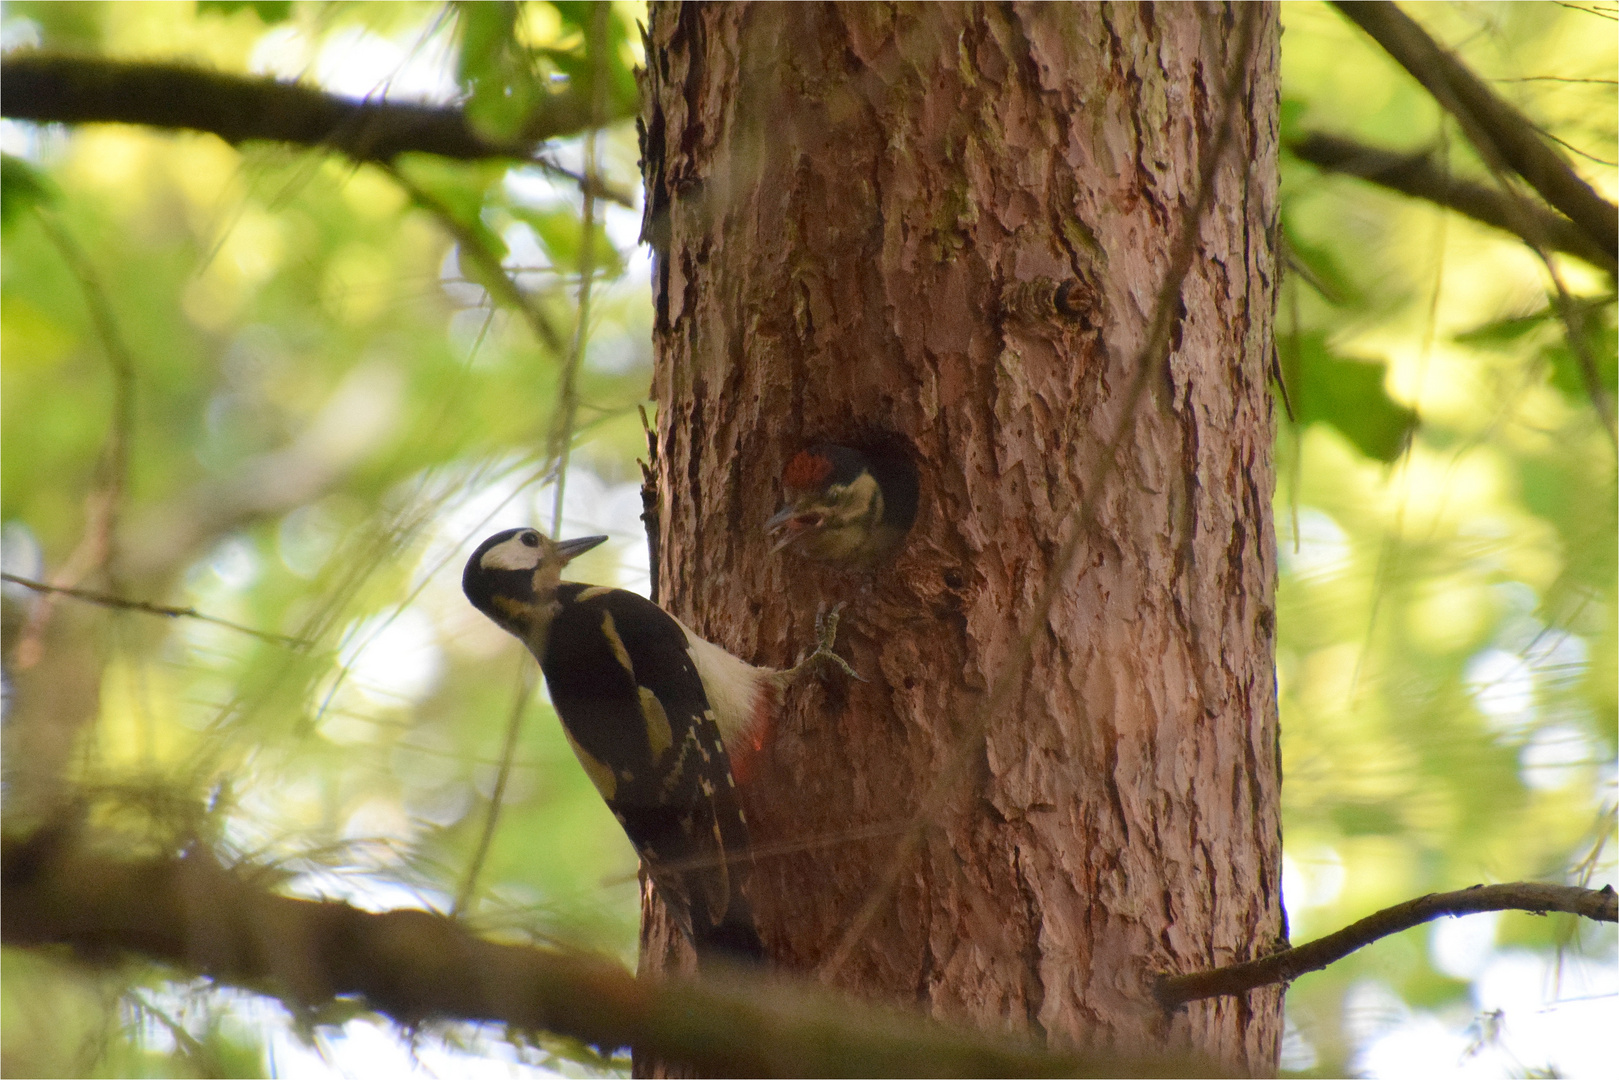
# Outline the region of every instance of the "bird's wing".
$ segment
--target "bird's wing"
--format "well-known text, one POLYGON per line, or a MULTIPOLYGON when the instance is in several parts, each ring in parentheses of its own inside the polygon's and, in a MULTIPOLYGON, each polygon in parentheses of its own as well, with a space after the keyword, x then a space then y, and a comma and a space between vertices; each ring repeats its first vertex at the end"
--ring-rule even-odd
POLYGON ((553 703, 577 755, 641 856, 665 900, 699 943, 716 929, 742 918, 753 924, 740 888, 746 868, 748 831, 720 732, 679 624, 649 600, 623 590, 567 585, 558 590, 559 610, 552 625, 542 663, 553 703))

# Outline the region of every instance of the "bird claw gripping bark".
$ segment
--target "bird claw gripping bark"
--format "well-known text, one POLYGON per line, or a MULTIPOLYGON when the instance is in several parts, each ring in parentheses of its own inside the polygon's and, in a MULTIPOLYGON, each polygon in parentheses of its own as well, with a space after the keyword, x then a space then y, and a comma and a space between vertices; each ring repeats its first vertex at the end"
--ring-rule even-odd
POLYGON ((805 656, 790 670, 795 674, 801 672, 818 663, 829 663, 835 665, 856 681, 867 682, 850 664, 833 650, 844 604, 840 602, 829 611, 823 603, 818 610, 815 623, 817 644, 814 651, 805 656))

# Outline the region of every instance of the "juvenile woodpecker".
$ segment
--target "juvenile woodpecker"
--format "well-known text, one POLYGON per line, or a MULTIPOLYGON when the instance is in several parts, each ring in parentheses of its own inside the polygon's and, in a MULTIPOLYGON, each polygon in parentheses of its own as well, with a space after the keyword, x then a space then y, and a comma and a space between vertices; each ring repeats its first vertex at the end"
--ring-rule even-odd
POLYGON ((918 486, 915 470, 905 458, 865 453, 833 444, 817 444, 799 452, 788 462, 781 477, 785 504, 766 524, 767 532, 780 534, 772 550, 793 547, 807 557, 849 570, 870 570, 896 551, 915 518, 918 507, 918 486))
POLYGON ((763 949, 743 887, 749 867, 749 836, 733 770, 761 747, 784 687, 822 660, 854 673, 832 650, 839 611, 817 621, 818 649, 791 668, 779 670, 751 665, 701 637, 649 600, 621 589, 560 581, 561 570, 569 561, 608 539, 602 535, 555 542, 532 529, 508 529, 486 539, 471 555, 463 574, 463 590, 476 608, 523 642, 540 662, 555 710, 577 758, 630 839, 669 910, 702 958, 718 955, 734 960, 762 961, 763 949))

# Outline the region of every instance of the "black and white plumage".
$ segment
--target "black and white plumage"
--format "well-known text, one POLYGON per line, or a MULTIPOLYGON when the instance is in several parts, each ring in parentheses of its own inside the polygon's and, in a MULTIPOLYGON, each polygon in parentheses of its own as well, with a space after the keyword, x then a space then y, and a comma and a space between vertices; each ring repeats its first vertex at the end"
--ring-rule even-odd
POLYGON ((915 469, 904 456, 863 452, 842 446, 821 442, 799 452, 789 460, 782 473, 783 506, 766 524, 766 532, 779 535, 773 550, 792 549, 812 559, 847 570, 869 571, 888 559, 897 549, 916 518, 919 501, 919 486, 915 469))
POLYGON ((486 539, 471 555, 463 574, 463 589, 474 606, 526 644, 541 664, 554 707, 577 757, 640 855, 661 897, 701 955, 759 961, 764 952, 743 888, 749 866, 749 836, 732 761, 756 749, 787 683, 813 662, 832 656, 828 637, 811 657, 785 671, 755 666, 704 640, 649 600, 621 589, 560 582, 560 572, 567 562, 607 539, 599 536, 556 542, 531 529, 509 529, 486 539))

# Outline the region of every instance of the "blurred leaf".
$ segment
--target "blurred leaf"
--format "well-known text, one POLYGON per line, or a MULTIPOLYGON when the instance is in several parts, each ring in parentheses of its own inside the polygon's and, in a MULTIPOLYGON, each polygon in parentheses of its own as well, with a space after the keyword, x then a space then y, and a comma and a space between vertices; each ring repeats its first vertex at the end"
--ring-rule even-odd
POLYGON ((1331 818, 1343 836, 1377 836, 1398 835, 1405 832, 1405 827, 1395 812, 1396 808, 1386 803, 1343 803, 1333 808, 1331 818))
POLYGON ((1309 111, 1309 103, 1297 97, 1283 93, 1279 111, 1279 128, 1281 136, 1280 140, 1284 145, 1297 135, 1300 124, 1309 111))
MULTIPOLYGON (((1538 356, 1550 366, 1552 384, 1575 400, 1588 399, 1587 385, 1578 356, 1567 340, 1567 331, 1555 304, 1549 303, 1544 308, 1528 314, 1489 321, 1471 330, 1454 335, 1457 342, 1500 352, 1513 352, 1533 333, 1543 330, 1556 336, 1539 351, 1538 356)), ((1619 337, 1615 334, 1614 297, 1575 297, 1571 300, 1585 338, 1586 350, 1596 363, 1597 382, 1611 394, 1619 389, 1619 337)))
POLYGON ((507 0, 457 4, 462 33, 458 69, 461 81, 472 91, 465 108, 469 121, 485 137, 496 142, 512 141, 522 134, 526 120, 546 91, 535 80, 533 59, 516 38, 518 5, 507 0))
MULTIPOLYGON (((580 269, 581 242, 583 237, 582 223, 578 214, 567 208, 540 210, 523 207, 512 207, 509 211, 513 217, 529 225, 556 266, 574 272, 580 269)), ((592 255, 597 272, 615 273, 622 262, 602 224, 598 222, 593 229, 592 255)))
POLYGON ((197 0, 197 11, 202 12, 212 12, 226 15, 230 15, 244 9, 253 11, 261 22, 267 26, 274 25, 289 19, 292 13, 292 0, 197 0))
MULTIPOLYGON (((1595 363, 1597 383, 1612 396, 1619 388, 1619 339, 1615 332, 1613 303, 1609 302, 1597 308, 1586 305, 1577 305, 1578 317, 1587 354, 1595 363)), ((1544 350, 1542 355, 1551 362, 1553 384, 1572 397, 1583 400, 1589 397, 1586 378, 1579 358, 1565 336, 1544 350)))
POLYGON ((1533 331, 1556 321, 1556 315, 1549 306, 1534 313, 1489 321, 1471 330, 1454 335, 1454 340, 1460 343, 1485 347, 1504 348, 1515 344, 1533 331))
POLYGON ((1297 343, 1299 363, 1298 386, 1295 391, 1300 424, 1327 422, 1339 430, 1367 457, 1391 463, 1400 453, 1417 422, 1416 413, 1392 400, 1384 389, 1386 366, 1383 362, 1339 358, 1328 348, 1324 331, 1303 334, 1297 343))
POLYGON ((623 47, 628 29, 627 23, 616 15, 611 5, 603 0, 561 0, 554 4, 565 26, 576 28, 582 45, 574 51, 544 50, 559 70, 581 87, 587 87, 594 67, 586 50, 593 31, 592 24, 600 12, 604 15, 601 66, 606 78, 602 102, 606 116, 632 115, 638 110, 640 92, 632 69, 623 60, 623 47))
POLYGON ((94 50, 102 45, 104 14, 107 5, 103 0, 87 0, 83 2, 63 3, 56 0, 7 0, 4 12, 6 19, 25 18, 39 25, 41 33, 40 47, 48 49, 81 50, 94 50))
POLYGON ((1349 274, 1343 270, 1338 255, 1331 246, 1304 241, 1288 228, 1287 215, 1284 209, 1283 222, 1284 254, 1288 262, 1287 269, 1295 272, 1321 296, 1334 306, 1358 306, 1364 302, 1362 294, 1349 274))
POLYGON ((37 205, 51 202, 56 196, 54 186, 41 171, 22 158, 7 154, 0 154, 0 228, 9 228, 26 211, 37 205))

